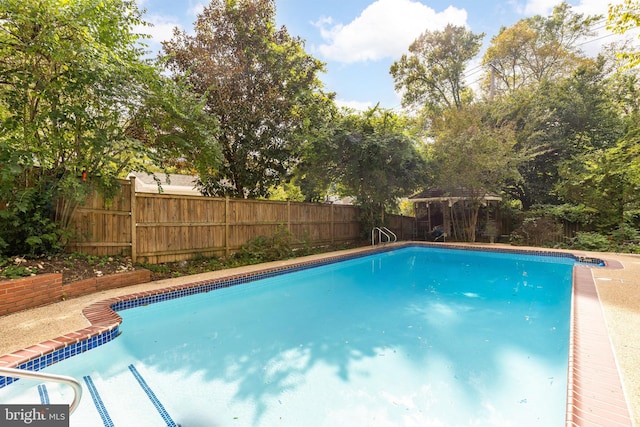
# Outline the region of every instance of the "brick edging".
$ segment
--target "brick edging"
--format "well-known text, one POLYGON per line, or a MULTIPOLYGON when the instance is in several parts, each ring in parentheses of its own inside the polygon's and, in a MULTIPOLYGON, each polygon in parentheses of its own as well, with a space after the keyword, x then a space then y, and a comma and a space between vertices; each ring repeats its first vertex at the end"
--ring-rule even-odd
POLYGON ((51 273, 0 281, 0 316, 7 315, 61 301, 69 298, 73 298, 104 290, 129 286, 151 281, 151 272, 145 268, 131 271, 90 278, 70 283, 62 284, 62 273, 51 273))
MULTIPOLYGON (((622 427, 632 427, 633 425, 627 400, 624 391, 602 308, 593 275, 589 268, 584 266, 575 266, 573 282, 569 361, 568 374, 566 427, 595 426, 606 425, 622 427)), ((606 263, 609 268, 623 268, 621 264, 610 263, 606 263)))

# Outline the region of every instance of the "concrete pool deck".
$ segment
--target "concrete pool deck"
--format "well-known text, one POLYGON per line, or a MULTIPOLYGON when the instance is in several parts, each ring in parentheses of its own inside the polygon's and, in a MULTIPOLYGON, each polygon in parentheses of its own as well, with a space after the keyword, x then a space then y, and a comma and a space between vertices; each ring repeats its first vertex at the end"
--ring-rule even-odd
MULTIPOLYGON (((46 306, 0 317, 0 355, 5 355, 74 331, 80 330, 89 326, 89 321, 83 316, 83 309, 98 302, 112 298, 192 283, 218 279, 226 276, 248 274, 268 268, 279 268, 305 261, 319 260, 329 256, 343 256, 369 249, 369 247, 308 257, 213 272, 167 280, 158 281, 122 288, 99 292, 46 306)), ((640 256, 624 254, 584 252, 572 252, 577 255, 593 257, 620 263, 623 268, 593 268, 589 270, 593 277, 601 304, 608 334, 612 346, 634 425, 640 425, 640 343, 637 339, 640 328, 640 256)), ((548 249, 489 245, 489 249, 526 250, 552 252, 548 249)), ((577 423, 574 425, 591 425, 577 423)), ((473 245, 476 249, 480 245, 473 245)))

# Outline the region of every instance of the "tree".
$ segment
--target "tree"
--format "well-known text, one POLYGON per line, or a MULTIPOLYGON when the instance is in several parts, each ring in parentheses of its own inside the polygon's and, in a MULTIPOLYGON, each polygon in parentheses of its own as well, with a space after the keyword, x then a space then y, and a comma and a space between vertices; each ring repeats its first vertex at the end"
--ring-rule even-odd
POLYGON ((565 163, 561 171, 562 180, 557 187, 558 193, 563 196, 565 200, 591 208, 597 212, 596 227, 602 231, 609 231, 616 227, 622 227, 625 222, 625 213, 640 208, 640 134, 637 130, 623 138, 613 147, 582 153, 576 157, 575 161, 565 163))
POLYGON ((426 164, 417 149, 415 142, 401 131, 401 118, 389 111, 381 111, 374 108, 365 112, 360 116, 353 116, 346 118, 349 122, 348 132, 341 132, 338 136, 338 167, 341 191, 345 195, 354 196, 357 204, 362 210, 361 222, 365 231, 384 223, 384 213, 397 209, 399 199, 409 195, 423 184, 426 164))
POLYGON ((306 202, 322 202, 330 195, 336 193, 336 179, 338 172, 338 166, 336 161, 337 143, 336 134, 344 117, 345 112, 340 110, 334 103, 334 94, 324 94, 320 93, 313 97, 313 101, 308 104, 301 132, 297 135, 298 139, 296 146, 296 164, 291 181, 300 188, 306 202))
POLYGON ((513 198, 521 201, 525 210, 536 204, 557 204, 562 202, 553 190, 559 180, 559 167, 564 162, 583 152, 610 147, 622 136, 623 130, 618 112, 611 100, 613 94, 607 90, 608 84, 603 74, 602 61, 590 66, 579 67, 571 76, 553 81, 546 81, 538 86, 524 87, 494 101, 493 111, 504 111, 500 115, 502 120, 514 122, 517 141, 516 149, 524 160, 519 166, 520 173, 523 179, 508 188, 513 198))
MULTIPOLYGON (((610 4, 607 24, 607 28, 617 34, 623 34, 632 29, 640 26, 640 2, 636 0, 626 0, 621 4, 610 4)), ((632 68, 640 65, 640 52, 636 51, 626 52, 619 52, 619 58, 626 62, 628 68, 632 68)))
POLYGON ((329 188, 344 197, 353 197, 357 205, 361 207, 363 230, 369 230, 384 223, 384 214, 397 208, 398 201, 423 185, 426 165, 417 148, 417 143, 405 133, 407 119, 397 115, 391 111, 375 107, 361 113, 357 113, 350 110, 326 110, 332 120, 315 139, 310 140, 296 172, 301 181, 310 185, 301 185, 303 191, 311 191, 312 195, 327 193, 329 188))
POLYGON ((405 54, 391 66, 390 71, 395 83, 396 90, 402 93, 402 102, 405 107, 416 107, 420 109, 424 108, 430 111, 440 111, 447 108, 461 108, 466 101, 465 97, 468 89, 464 81, 464 72, 467 64, 479 51, 484 34, 475 34, 460 26, 447 25, 443 31, 425 32, 412 43, 409 48, 409 54, 405 54))
POLYGON ((223 162, 219 169, 200 176, 201 190, 207 195, 245 197, 266 197, 271 187, 278 184, 289 175, 294 164, 292 141, 296 132, 300 131, 305 114, 305 107, 313 92, 321 87, 317 75, 323 68, 323 64, 304 52, 302 41, 289 35, 285 27, 276 30, 274 0, 213 0, 197 17, 193 35, 176 29, 171 40, 163 43, 163 50, 169 69, 177 75, 183 75, 200 95, 206 96, 206 110, 220 125, 218 140, 222 149, 223 162))
POLYGON ((454 229, 462 234, 458 237, 465 241, 474 241, 479 209, 483 198, 490 193, 500 193, 508 181, 518 180, 517 168, 519 159, 514 149, 516 142, 514 130, 509 122, 496 121, 491 115, 487 105, 483 104, 474 104, 462 109, 450 109, 443 113, 434 123, 435 140, 430 149, 430 167, 434 169, 435 185, 447 192, 452 193, 462 190, 469 195, 468 207, 459 212, 459 217, 452 217, 454 229))
POLYGON ((103 1, 83 0, 72 2, 49 0, 26 2, 6 0, 1 11, 0 54, 4 59, 0 65, 0 116, 3 122, 0 137, 0 199, 7 205, 0 215, 11 228, 0 231, 0 242, 15 253, 30 253, 52 249, 64 243, 60 238, 77 206, 90 191, 96 190, 108 197, 117 186, 117 178, 134 169, 142 170, 163 165, 166 156, 173 158, 188 157, 191 152, 212 165, 217 150, 211 135, 216 125, 202 120, 202 103, 183 85, 177 85, 161 76, 159 68, 142 58, 141 38, 131 31, 134 26, 144 24, 133 2, 118 0, 103 1))
POLYGON ((0 198, 7 206, 2 212, 3 223, 10 224, 11 233, 0 235, 0 242, 24 253, 50 249, 60 243, 60 230, 66 226, 76 205, 82 201, 89 190, 95 188, 107 195, 115 186, 117 178, 131 162, 149 152, 143 144, 126 133, 127 122, 143 102, 148 82, 159 77, 158 71, 150 64, 142 60, 141 38, 131 30, 143 23, 134 2, 123 0, 41 0, 37 1, 3 0, 0 12, 0 106, 2 125, 0 133, 0 198))
POLYGON ((146 92, 141 100, 141 104, 131 119, 127 121, 125 131, 126 135, 140 142, 144 147, 143 156, 130 164, 130 169, 146 171, 156 168, 169 172, 197 173, 203 176, 216 170, 221 162, 221 151, 217 139, 219 128, 216 119, 205 112, 206 101, 202 96, 195 94, 186 79, 178 78, 174 80, 162 75, 147 82, 146 92))
POLYGON ((527 74, 524 69, 525 65, 524 61, 527 54, 527 48, 534 44, 536 37, 536 33, 526 20, 522 20, 508 28, 502 28, 499 34, 493 38, 483 58, 483 65, 488 66, 490 75, 490 81, 486 83, 490 85, 489 94, 490 98, 493 98, 495 91, 512 91, 522 87, 527 84, 527 74))
POLYGON ((501 29, 500 33, 493 38, 483 57, 483 63, 488 69, 488 75, 485 81, 485 86, 491 97, 496 92, 511 92, 527 85, 540 84, 546 80, 553 80, 568 76, 577 68, 585 64, 587 60, 579 49, 577 42, 583 38, 594 34, 591 29, 594 23, 602 17, 596 16, 586 16, 573 13, 569 4, 564 2, 554 8, 550 17, 543 17, 539 15, 521 20, 511 27, 501 29))
POLYGON ((598 84, 580 88, 580 92, 585 93, 596 88, 602 95, 594 99, 594 104, 599 108, 588 113, 595 119, 591 126, 599 133, 601 142, 596 144, 591 144, 574 151, 573 155, 559 164, 559 179, 555 188, 556 193, 565 201, 586 207, 596 212, 592 222, 593 227, 602 232, 609 232, 614 228, 623 228, 631 213, 640 209, 640 201, 638 197, 640 186, 640 167, 639 134, 640 100, 638 96, 639 83, 636 72, 627 67, 621 67, 616 69, 598 84))

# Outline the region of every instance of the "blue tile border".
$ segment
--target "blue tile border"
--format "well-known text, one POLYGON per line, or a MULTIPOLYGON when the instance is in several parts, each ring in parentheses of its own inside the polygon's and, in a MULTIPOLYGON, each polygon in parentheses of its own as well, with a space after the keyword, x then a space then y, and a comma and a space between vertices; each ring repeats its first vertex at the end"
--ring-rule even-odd
MULTIPOLYGON (((58 362, 97 347, 110 341, 119 335, 119 326, 113 329, 79 342, 70 344, 67 346, 28 361, 16 366, 17 369, 22 369, 27 370, 38 371, 58 362)), ((18 380, 17 378, 6 377, 0 376, 0 389, 18 380)))
MULTIPOLYGON (((380 246, 356 253, 337 255, 331 257, 315 260, 243 274, 235 277, 215 279, 206 283, 197 283, 185 286, 179 289, 171 288, 159 289, 155 294, 140 296, 132 295, 114 303, 108 306, 115 312, 146 305, 219 289, 226 288, 284 274, 308 269, 364 257, 376 254, 412 247, 422 247, 452 250, 474 251, 565 258, 569 258, 581 263, 593 266, 605 266, 604 260, 596 258, 579 256, 566 252, 529 249, 505 248, 495 248, 484 246, 471 246, 422 242, 409 242, 392 245, 380 246)), ((85 340, 80 341, 20 364, 15 368, 37 371, 63 360, 99 346, 112 340, 120 334, 119 326, 85 340)), ((0 389, 19 379, 0 376, 0 389)))
POLYGON ((496 253, 513 254, 528 255, 572 259, 576 262, 594 266, 605 266, 604 260, 595 257, 579 256, 569 252, 545 250, 541 249, 527 249, 494 247, 482 246, 472 246, 451 244, 445 245, 433 243, 420 243, 412 242, 402 247, 424 247, 445 249, 469 251, 489 252, 496 253))

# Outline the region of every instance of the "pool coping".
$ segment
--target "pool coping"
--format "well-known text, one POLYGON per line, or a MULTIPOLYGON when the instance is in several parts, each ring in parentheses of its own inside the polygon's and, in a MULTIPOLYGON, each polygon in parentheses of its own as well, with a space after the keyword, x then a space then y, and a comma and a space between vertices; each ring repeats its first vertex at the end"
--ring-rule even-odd
MULTIPOLYGON (((116 311, 231 286, 281 274, 411 246, 424 246, 445 249, 456 249, 572 258, 587 264, 600 264, 607 268, 619 269, 624 267, 618 261, 595 258, 569 251, 527 249, 418 242, 403 242, 395 244, 365 248, 355 251, 298 261, 292 259, 288 265, 271 266, 249 272, 232 274, 219 278, 199 281, 115 297, 96 302, 86 307, 82 311, 90 326, 0 357, 0 366, 32 370, 40 370, 52 364, 101 345, 117 337, 122 319, 116 311)), ((566 423, 566 427, 589 426, 633 426, 630 413, 593 276, 590 266, 574 265, 569 352, 566 423)), ((0 388, 7 386, 16 380, 0 376, 0 388)))

